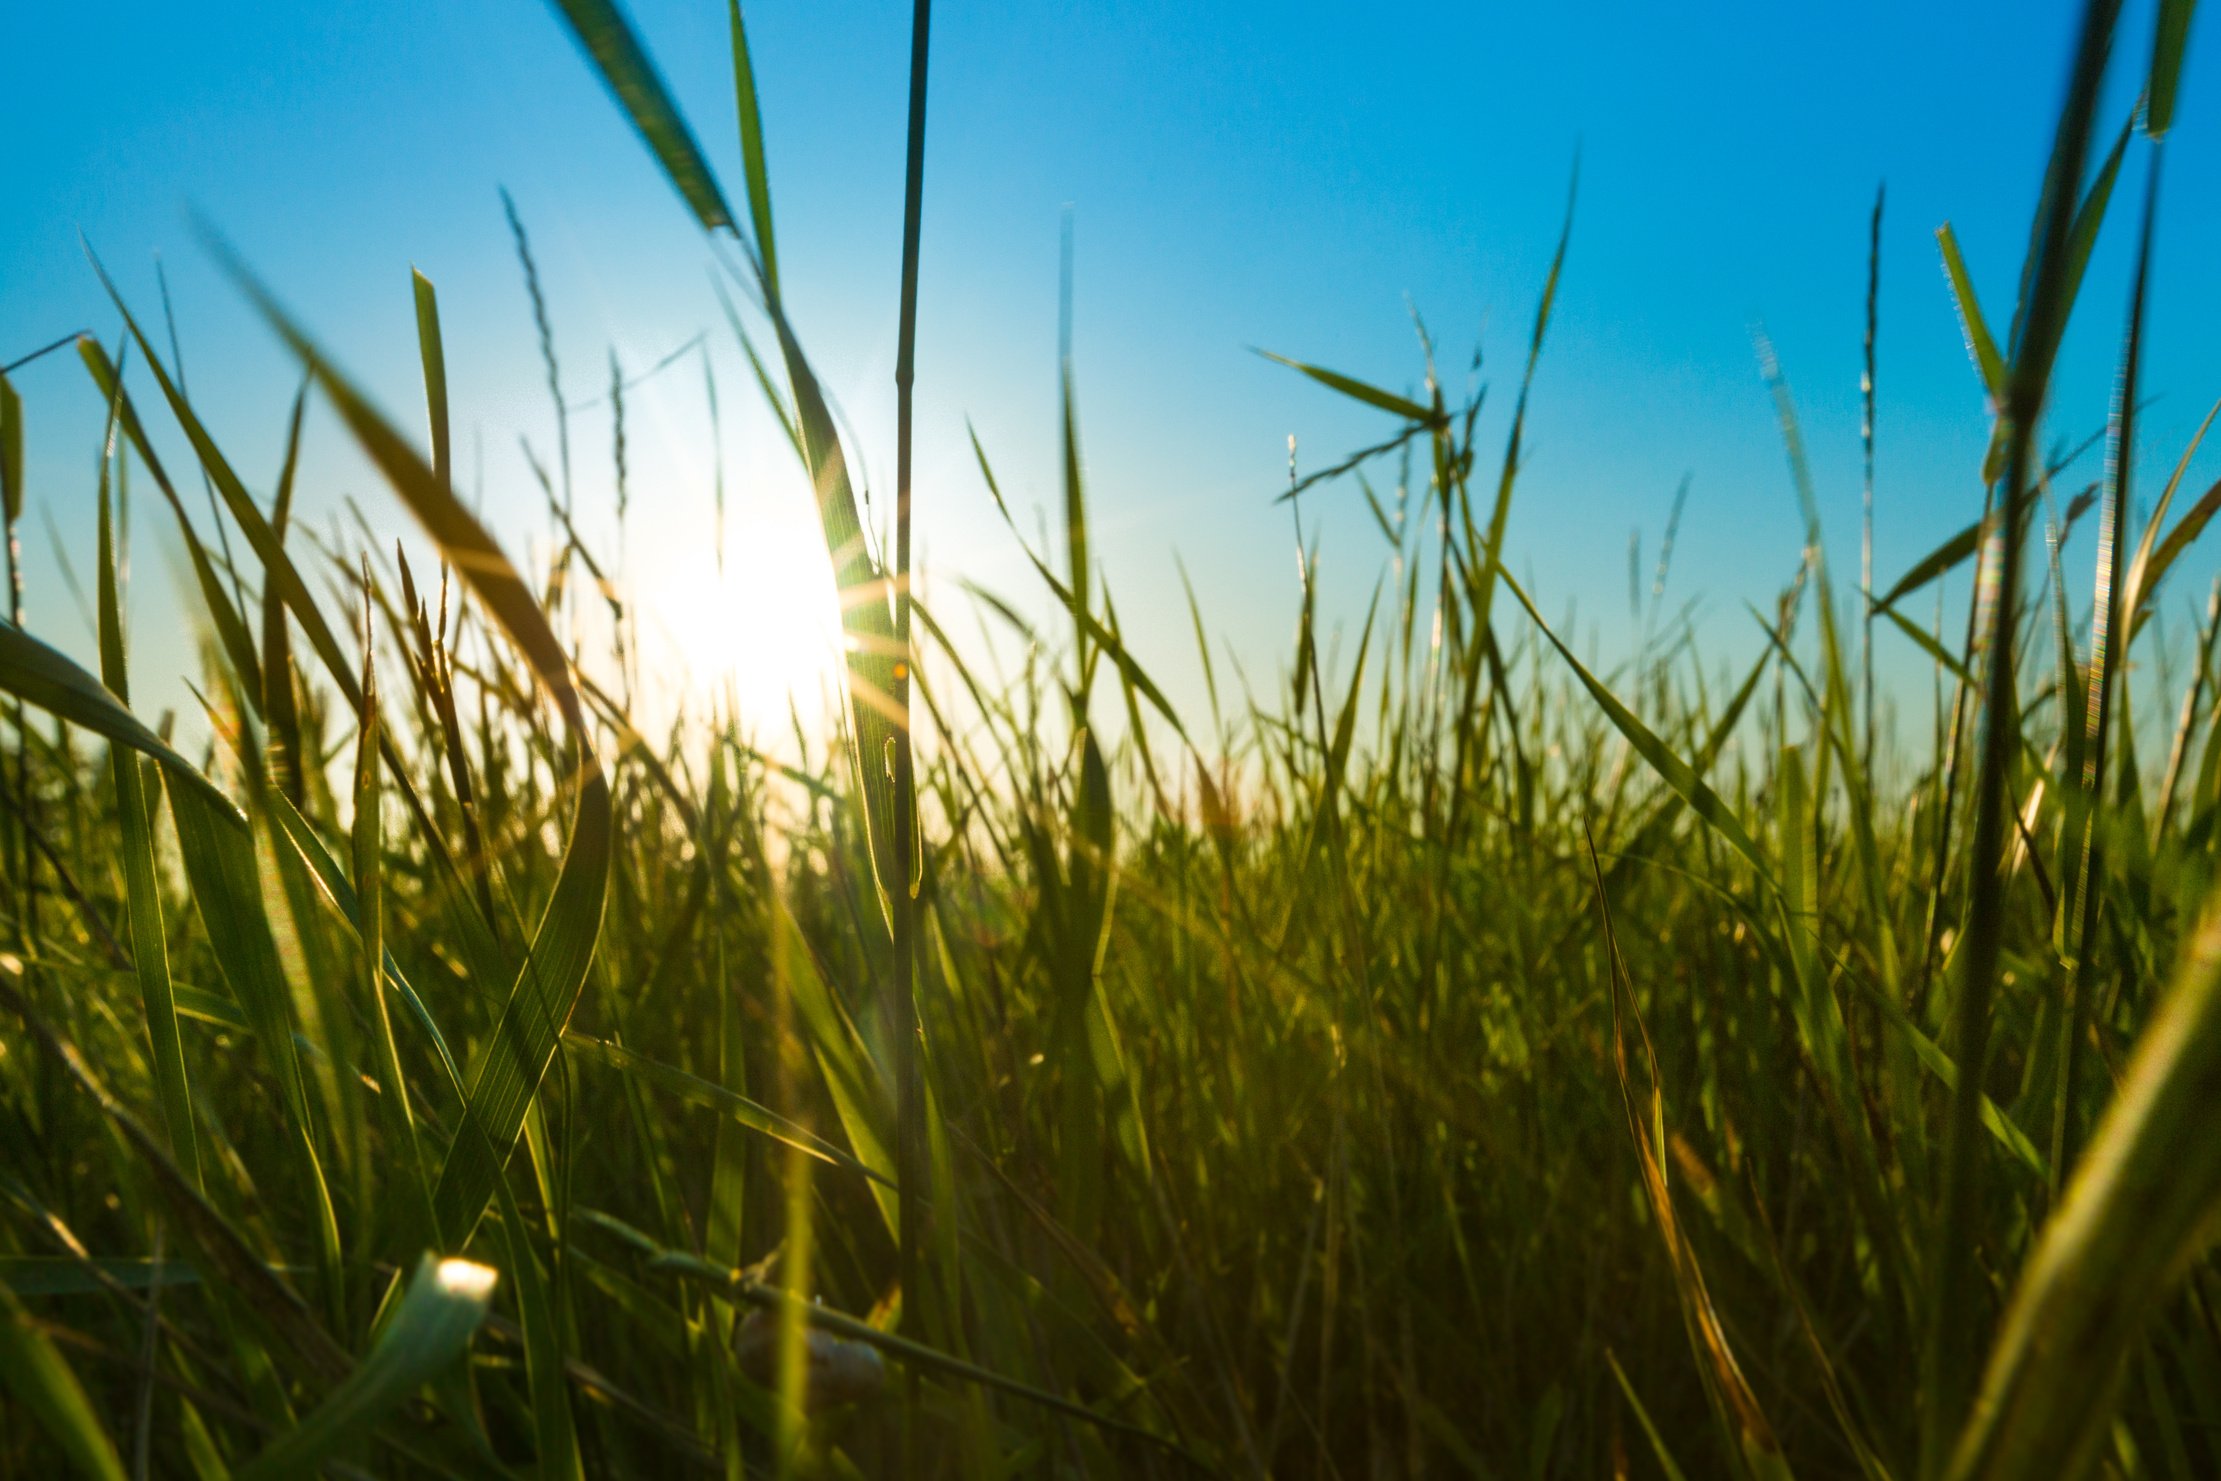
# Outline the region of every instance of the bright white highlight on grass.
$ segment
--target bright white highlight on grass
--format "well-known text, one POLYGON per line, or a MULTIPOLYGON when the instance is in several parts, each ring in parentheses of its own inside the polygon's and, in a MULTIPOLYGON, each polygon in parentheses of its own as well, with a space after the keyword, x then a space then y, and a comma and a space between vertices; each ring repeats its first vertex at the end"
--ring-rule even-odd
POLYGON ((475 1301, 484 1301, 490 1296, 498 1277, 496 1269, 465 1259, 452 1257, 441 1260, 435 1272, 438 1287, 444 1294, 475 1301))

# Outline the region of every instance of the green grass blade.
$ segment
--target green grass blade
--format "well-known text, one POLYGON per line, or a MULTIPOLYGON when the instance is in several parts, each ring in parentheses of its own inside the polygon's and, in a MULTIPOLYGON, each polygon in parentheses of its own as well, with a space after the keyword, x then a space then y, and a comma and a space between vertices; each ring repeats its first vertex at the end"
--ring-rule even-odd
POLYGON ((1265 358, 1290 368, 1347 397, 1426 427, 1442 426, 1446 421, 1441 413, 1415 402, 1335 371, 1300 361, 1260 348, 1254 352, 1265 358))
POLYGON ((412 269, 412 284, 425 391, 433 477, 444 488, 453 488, 447 379, 435 286, 421 271, 412 269))
POLYGON ((2006 385, 2006 365, 1985 321, 1952 226, 1947 221, 1936 233, 1954 303, 1958 313, 1966 346, 1993 407, 2002 406, 2006 385))
POLYGON ((765 285, 771 297, 779 293, 777 258, 759 98, 739 0, 728 0, 737 117, 743 157, 744 176, 756 251, 765 285))
POLYGON ((2145 129, 2155 140, 2164 137, 2172 125, 2184 53, 2196 0, 2161 0, 2156 24, 2152 58, 2146 92, 2145 129))
POLYGON ((535 1474, 549 1481, 573 1481, 581 1475, 579 1446, 564 1369, 564 1345, 546 1278, 542 1272, 506 1174, 495 1181, 510 1276, 516 1288, 519 1319, 524 1338, 528 1391, 537 1443, 535 1474))
POLYGON ((147 1171, 176 1228, 186 1233, 198 1251, 197 1263, 209 1279, 231 1286, 257 1322, 282 1341, 290 1357, 315 1378, 337 1381, 349 1371, 349 1361, 289 1283, 260 1256, 236 1226, 187 1180, 156 1136, 144 1127, 93 1072, 80 1051, 29 1009, 20 992, 21 974, 0 962, 0 1005, 23 1019, 46 1053, 92 1098, 147 1171))
POLYGON ((78 340, 80 356, 102 396, 117 405, 122 431, 152 476, 177 521, 205 605, 242 691, 253 703, 259 703, 264 690, 260 661, 241 612, 220 577, 164 467, 153 450, 127 390, 122 388, 120 372, 97 342, 88 337, 78 340))
POLYGON ((2005 432, 2001 505, 2004 515, 1983 696, 1983 722, 1976 772, 1962 968, 1952 1015, 1961 1078, 1949 1112, 1942 1207, 1933 1227, 1932 1288, 1924 1351, 1923 1455, 1926 1471, 1939 1471, 1947 1446, 1964 1421, 1985 1305, 1975 1277, 1975 1229, 1988 1170, 1981 1129, 1980 1096, 1988 1070, 1992 1009, 2002 967, 2013 806, 2007 790, 2019 746, 2019 712, 2013 648, 2019 619, 2022 530, 2019 499, 2036 481, 2035 440, 2077 278, 2075 206, 2118 12, 2117 0, 2090 0, 2084 11, 2076 52, 2032 233, 2020 322, 1999 427, 2005 432))
MULTIPOLYGON (((125 880, 134 967, 139 981, 164 1128, 173 1157, 197 1187, 201 1180, 201 1161, 194 1127, 192 1101, 172 987, 162 901, 138 754, 120 743, 110 748, 110 769, 117 796, 120 853, 125 880)), ((127 692, 125 652, 107 476, 104 465, 98 509, 98 570, 99 638, 103 676, 121 706, 127 692)))
POLYGON ((364 1361, 289 1433, 280 1437, 234 1474, 241 1481, 271 1481, 314 1474, 324 1462, 360 1440, 462 1357, 485 1315, 497 1276, 493 1269, 472 1262, 424 1255, 400 1300, 364 1361))
POLYGON ((702 152, 621 10, 610 0, 553 0, 606 86, 705 230, 733 227, 732 215, 702 152))
POLYGON ((198 794, 206 804, 243 824, 243 819, 227 796, 134 715, 109 690, 64 655, 19 629, 0 623, 0 688, 51 714, 155 759, 174 782, 198 794))
POLYGON ((635 1077, 677 1098, 712 1111, 771 1140, 834 1167, 891 1187, 892 1183, 878 1171, 761 1104, 712 1082, 605 1040, 574 1032, 566 1034, 565 1045, 572 1054, 597 1062, 615 1072, 635 1077))

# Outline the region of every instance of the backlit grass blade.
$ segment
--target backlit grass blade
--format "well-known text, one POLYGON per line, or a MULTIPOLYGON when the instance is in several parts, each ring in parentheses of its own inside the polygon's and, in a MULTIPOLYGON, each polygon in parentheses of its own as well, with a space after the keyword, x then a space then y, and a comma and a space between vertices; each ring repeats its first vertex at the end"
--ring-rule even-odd
POLYGON ((324 1462, 365 1437, 420 1390, 462 1357, 485 1314, 497 1277, 495 1270, 469 1261, 426 1254, 420 1261, 405 1292, 364 1360, 294 1428, 233 1474, 241 1481, 271 1481, 313 1475, 324 1462))
POLYGON ((45 1431, 79 1474, 101 1481, 124 1481, 126 1474, 120 1457, 88 1395, 65 1360, 12 1290, 0 1283, 0 1388, 45 1431))
POLYGON ((871 852, 880 888, 886 896, 909 888, 906 863, 896 858, 894 759, 901 713, 895 699, 895 670, 902 657, 889 598, 889 578, 869 548, 842 446, 817 379, 776 300, 768 300, 789 380, 804 459, 815 490, 823 534, 833 566, 844 631, 849 637, 847 698, 853 737, 855 773, 865 800, 871 852))
MULTIPOLYGON (((385 933, 385 851, 378 737, 382 722, 367 610, 364 615, 363 707, 355 755, 352 825, 350 831, 356 906, 350 914, 355 923, 363 992, 369 1000, 380 1092, 378 1102, 390 1139, 389 1158, 402 1158, 401 1175, 415 1193, 415 1213, 427 1227, 434 1223, 430 1180, 409 1097, 409 1082, 402 1066, 387 999, 385 933)), ((289 821, 298 815, 291 808, 272 808, 291 845, 299 846, 289 821)), ((407 1227, 407 1217, 395 1219, 392 1224, 407 1227)))
POLYGON ((739 0, 728 0, 736 109, 743 158, 744 176, 756 251, 766 287, 774 298, 780 289, 760 104, 739 0))
MULTIPOLYGON (((270 816, 307 868, 337 914, 356 929, 358 943, 368 941, 369 909, 318 836, 315 829, 280 793, 269 801, 270 816)), ((384 954, 384 975, 433 1051, 444 1074, 445 1086, 460 1098, 464 1092, 464 1079, 456 1058, 438 1024, 388 946, 384 954)))
POLYGON ((580 45, 636 130, 706 231, 734 225, 731 213, 706 159, 620 9, 610 0, 554 0, 580 45))
POLYGON ((2071 1170, 2080 1139, 2079 1070, 2095 1009, 2099 909, 2107 868, 2100 802, 2110 777, 2107 757, 2112 728, 2129 720, 2125 711, 2116 722, 2112 695, 2125 654, 2116 648, 2126 636, 2121 606, 2126 512, 2132 480, 2136 407, 2159 180, 2159 156, 2155 154, 2147 183, 2132 296, 2111 423, 2107 462, 2107 500, 2101 523, 2097 585, 2093 596, 2081 788, 2085 817, 2068 898, 2081 907, 2070 939, 2073 974, 2061 1026, 2059 1086, 2055 1109, 2052 1162, 2061 1177, 2071 1170))
MULTIPOLYGON (((1184 743, 1189 738, 1172 704, 1142 666, 1130 653, 1119 636, 1086 611, 1071 588, 1059 579, 1018 534, 1016 526, 975 431, 972 435, 972 446, 984 480, 996 507, 1038 575, 1068 612, 1079 614, 1079 623, 1088 640, 1113 661, 1124 679, 1171 725, 1184 743)), ((1000 601, 976 586, 968 588, 984 600, 1000 601)))
POLYGON ((711 1111, 766 1138, 866 1180, 893 1186, 880 1172, 768 1107, 715 1083, 641 1055, 618 1044, 573 1031, 565 1036, 566 1048, 576 1057, 598 1063, 617 1073, 632 1076, 675 1097, 711 1111))
MULTIPOLYGON (((110 745, 110 770, 117 797, 120 854, 125 880, 134 967, 139 980, 156 1083, 159 1087, 162 1122, 173 1156, 197 1187, 202 1177, 189 1082, 173 995, 162 900, 138 753, 123 744, 110 745)), ((121 705, 127 702, 126 662, 107 475, 103 465, 98 512, 98 574, 99 640, 103 677, 121 705)))
POLYGON ((2160 531, 2188 468, 2221 410, 2221 401, 2215 402, 2181 453, 2175 468, 2151 512, 2128 573, 2124 613, 2129 625, 2129 644, 2150 616, 2150 599, 2169 566, 2193 543, 2221 506, 2221 482, 2208 489, 2162 538, 2160 531))
MULTIPOLYGON (((858 1029, 826 981, 811 950, 784 901, 771 900, 773 949, 788 966, 792 1004, 799 1015, 803 1040, 816 1057, 837 1114, 858 1162, 871 1173, 870 1189, 891 1237, 901 1239, 891 1105, 884 1091, 885 1082, 858 1029)), ((791 1149, 822 1159, 826 1154, 790 1136, 779 1136, 791 1149)))
MULTIPOLYGON (((1066 540, 1068 594, 1067 603, 1075 628, 1076 689, 1081 709, 1085 709, 1093 673, 1087 625, 1092 614, 1089 592, 1091 578, 1084 485, 1080 457, 1071 359, 1068 345, 1059 371, 1061 476, 1066 540)), ((1066 278, 1063 287, 1065 320, 1070 321, 1070 233, 1068 221, 1065 240, 1066 278)))
POLYGON ((447 379, 435 285, 420 271, 412 268, 412 285, 425 390, 433 477, 444 488, 453 488, 447 379))

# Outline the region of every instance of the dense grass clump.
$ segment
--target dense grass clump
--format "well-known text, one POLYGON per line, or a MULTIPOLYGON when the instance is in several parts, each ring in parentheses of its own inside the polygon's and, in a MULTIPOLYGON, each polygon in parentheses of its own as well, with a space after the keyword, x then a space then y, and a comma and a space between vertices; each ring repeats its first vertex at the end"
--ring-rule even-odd
MULTIPOLYGON (((1369 498, 1389 548, 1365 627, 1330 675, 1307 594, 1293 658, 1269 688, 1175 713, 1093 568, 1068 378, 1063 550, 1027 551, 1062 614, 1050 631, 989 600, 1028 640, 1013 672, 989 671, 908 588, 908 388, 927 29, 917 6, 898 502, 892 539, 869 539, 834 420, 781 300, 763 138, 738 7, 732 10, 747 230, 612 6, 558 7, 717 249, 751 355, 816 491, 852 644, 842 743, 802 766, 770 760, 715 698, 645 735, 628 609, 553 494, 554 560, 520 568, 452 492, 437 294, 416 280, 430 450, 398 431, 239 263, 231 272, 441 554, 435 574, 384 548, 336 549, 290 519, 301 418, 271 499, 246 489, 121 295, 119 347, 76 346, 109 418, 98 478, 97 677, 13 624, 0 629, 9 748, 0 784, 0 1474, 289 1475, 1005 1475, 2191 1477, 2221 1473, 2221 1147, 2207 1126, 2221 1069, 2219 594, 2185 691, 2123 683, 2165 576, 2221 505, 2221 487, 2130 496, 2152 201, 2190 6, 2165 3, 2144 99, 2112 138, 2096 115, 2115 7, 2088 7, 2009 333, 1992 334, 1947 228, 1941 246, 1997 430, 1964 531, 1883 591, 1830 572, 1787 389, 1772 377, 1810 536, 1755 665, 1723 678, 1669 621, 1609 673, 1591 672, 1538 615, 1503 558, 1528 392, 1559 276, 1544 283, 1503 448, 1478 446, 1479 402, 1404 396, 1295 364, 1394 424, 1307 500, 1369 498), (210 735, 195 758, 132 712, 112 508, 127 483, 161 497, 196 581, 210 735), (2049 368, 2125 158, 2149 159, 2138 273, 2101 478, 2042 454, 2049 368), (1877 722, 1876 638, 1918 643, 1936 675, 1937 733, 1908 738, 1877 722), (1912 598, 1971 565, 1975 600, 1945 628, 1911 621, 1912 598), (2095 591, 2072 590, 2057 550, 2079 518, 2099 525, 2095 591), (201 467, 164 468, 145 423, 176 422, 201 467), (557 633, 606 629, 606 652, 575 653, 557 633), (215 524, 179 486, 206 474, 215 524)), ((21 400, 0 376, 0 477, 10 529, 22 511, 21 400)))

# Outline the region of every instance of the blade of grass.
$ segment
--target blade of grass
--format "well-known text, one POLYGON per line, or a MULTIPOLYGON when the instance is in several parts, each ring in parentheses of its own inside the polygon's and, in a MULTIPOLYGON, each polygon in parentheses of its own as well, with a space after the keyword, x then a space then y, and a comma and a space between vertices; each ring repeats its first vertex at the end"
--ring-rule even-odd
MULTIPOLYGON (((172 1153, 195 1186, 201 1185, 201 1160, 194 1125, 189 1075, 185 1064, 171 980, 163 907, 138 754, 123 744, 111 744, 110 769, 116 795, 134 969, 139 981, 164 1130, 172 1153)), ((127 704, 126 662, 107 473, 104 460, 98 496, 98 593, 102 676, 120 706, 127 704)))
POLYGON ((611 94, 705 230, 733 227, 733 218, 719 186, 689 128, 675 106, 666 87, 617 5, 610 0, 552 0, 611 94))
POLYGON ((497 1278, 494 1269, 460 1259, 442 1259, 427 1253, 419 1263, 401 1299, 365 1359, 290 1432, 280 1437, 234 1474, 241 1481, 268 1481, 314 1474, 325 1461, 370 1433, 425 1385, 460 1359, 484 1316, 497 1278))

